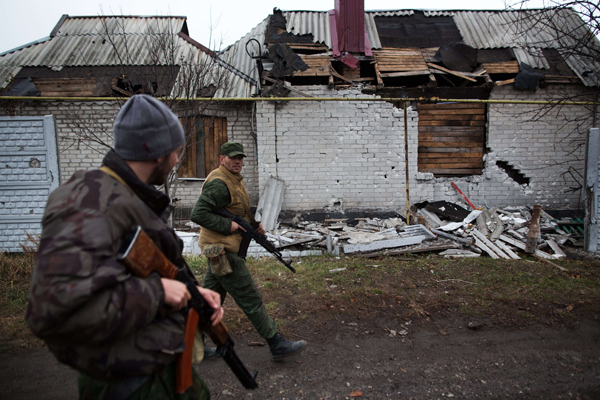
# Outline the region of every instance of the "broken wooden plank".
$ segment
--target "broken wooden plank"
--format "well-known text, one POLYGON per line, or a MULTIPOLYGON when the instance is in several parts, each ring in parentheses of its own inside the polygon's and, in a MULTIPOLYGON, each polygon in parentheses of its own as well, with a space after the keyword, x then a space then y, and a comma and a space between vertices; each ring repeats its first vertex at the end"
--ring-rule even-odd
MULTIPOLYGON (((524 251, 525 249, 526 244, 515 239, 509 237, 505 235, 500 235, 498 240, 501 240, 514 246, 524 251)), ((546 259, 553 259, 553 257, 549 254, 542 251, 538 249, 537 248, 534 254, 535 255, 537 255, 546 259)))
POLYGON ((513 78, 511 79, 501 81, 497 81, 495 82, 496 86, 501 86, 513 83, 515 82, 515 79, 513 78))
POLYGON ((480 232, 476 230, 473 230, 472 233, 475 237, 481 241, 494 252, 500 257, 505 259, 509 259, 510 257, 506 254, 497 246, 480 232))
POLYGON ((500 257, 493 251, 482 242, 479 238, 475 237, 475 245, 487 253, 491 258, 495 259, 499 259, 500 257))
POLYGON ((530 223, 527 241, 526 244, 525 252, 530 254, 534 253, 537 246, 539 235, 540 219, 541 205, 534 205, 532 216, 530 223))
POLYGON ((508 247, 507 244, 499 240, 498 240, 494 242, 494 243, 513 259, 522 259, 508 247))
POLYGON ((332 75, 337 78, 348 83, 353 84, 353 81, 346 78, 340 74, 336 72, 333 68, 334 67, 330 67, 329 70, 331 75, 332 75))
POLYGON ((377 87, 379 88, 383 88, 384 86, 383 79, 382 81, 382 76, 380 72, 379 67, 377 62, 375 62, 374 67, 376 75, 377 81, 377 87))
POLYGON ((550 239, 546 240, 546 241, 550 247, 551 247, 555 254, 555 257, 558 258, 566 257, 566 255, 562 249, 560 247, 554 240, 550 239))
POLYGON ((382 77, 388 78, 399 77, 413 76, 424 75, 431 75, 431 74, 429 70, 417 70, 415 71, 394 72, 386 73, 380 73, 381 78, 382 77))
POLYGON ((476 80, 458 72, 450 70, 435 64, 431 63, 427 63, 428 66, 432 68, 440 70, 449 74, 454 75, 473 82, 476 82, 476 80))
POLYGON ((568 271, 567 269, 557 264, 552 262, 547 259, 536 254, 534 254, 534 258, 535 257, 541 261, 542 261, 551 265, 557 268, 562 271, 568 271))

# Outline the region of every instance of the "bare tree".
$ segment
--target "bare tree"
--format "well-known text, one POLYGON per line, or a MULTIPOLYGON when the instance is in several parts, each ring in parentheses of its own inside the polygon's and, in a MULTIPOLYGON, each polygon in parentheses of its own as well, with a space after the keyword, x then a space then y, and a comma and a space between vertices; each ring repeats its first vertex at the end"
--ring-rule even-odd
MULTIPOLYGON (((174 198, 177 187, 177 178, 182 170, 188 171, 189 157, 196 152, 192 147, 205 138, 206 128, 211 125, 211 119, 219 118, 219 110, 211 99, 228 95, 235 72, 232 67, 220 60, 218 54, 193 40, 184 32, 179 31, 181 20, 174 17, 157 17, 145 19, 142 25, 139 20, 119 16, 102 18, 102 28, 96 33, 102 43, 97 43, 99 57, 103 57, 107 67, 100 70, 97 79, 103 82, 102 95, 120 97, 120 106, 132 95, 142 93, 154 96, 165 102, 180 118, 186 134, 186 142, 180 157, 180 162, 165 188, 174 198), (135 26, 131 27, 132 20, 135 26)), ((89 112, 84 118, 80 108, 86 105, 72 105, 69 124, 72 130, 61 139, 64 145, 92 147, 98 151, 111 146, 112 136, 106 121, 89 120, 89 112)), ((97 61, 91 59, 90 65, 97 65, 97 61)))
MULTIPOLYGON (((583 186, 583 176, 574 165, 581 165, 588 133, 591 126, 597 126, 598 104, 600 89, 600 6, 597 1, 581 0, 544 0, 543 4, 544 8, 531 8, 532 0, 509 0, 506 7, 510 10, 518 10, 516 24, 507 27, 507 31, 513 33, 520 48, 533 59, 543 60, 573 83, 581 83, 575 91, 573 85, 563 86, 561 90, 553 89, 546 100, 547 104, 534 107, 528 111, 528 117, 535 121, 561 121, 561 125, 556 131, 554 146, 566 156, 554 160, 555 165, 561 165, 564 170, 562 177, 566 182, 578 182, 565 191, 580 191, 583 186), (584 112, 572 113, 573 106, 584 112)), ((546 83, 543 78, 540 82, 540 87, 545 87, 546 83)))

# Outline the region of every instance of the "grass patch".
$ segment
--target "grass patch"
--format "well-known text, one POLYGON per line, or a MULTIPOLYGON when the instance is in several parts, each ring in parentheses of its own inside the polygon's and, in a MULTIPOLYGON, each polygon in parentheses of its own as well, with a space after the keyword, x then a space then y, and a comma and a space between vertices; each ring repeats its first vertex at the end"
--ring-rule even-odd
POLYGON ((35 260, 35 253, 31 252, 25 252, 13 254, 0 253, 0 351, 8 348, 12 348, 16 347, 20 348, 37 347, 41 342, 30 331, 24 319, 26 311, 33 264, 35 260))
MULTIPOLYGON (((308 257, 294 260, 295 275, 273 258, 248 259, 247 265, 263 297, 265 305, 281 328, 292 321, 312 326, 319 321, 327 322, 333 314, 344 313, 360 318, 376 313, 385 318, 426 318, 438 314, 499 319, 507 323, 520 325, 533 323, 570 324, 580 318, 594 318, 600 315, 600 260, 561 260, 555 261, 569 271, 565 272, 534 259, 512 260, 493 260, 487 257, 454 260, 432 255, 392 257, 387 255, 376 259, 326 255, 308 257)), ((34 256, 33 251, 20 254, 0 254, 0 349, 41 346, 41 342, 31 334, 24 321, 34 256)), ((253 330, 242 311, 229 299, 226 303, 226 326, 237 330, 253 330)), ((207 268, 206 258, 202 256, 187 257, 187 262, 200 282, 207 268)))

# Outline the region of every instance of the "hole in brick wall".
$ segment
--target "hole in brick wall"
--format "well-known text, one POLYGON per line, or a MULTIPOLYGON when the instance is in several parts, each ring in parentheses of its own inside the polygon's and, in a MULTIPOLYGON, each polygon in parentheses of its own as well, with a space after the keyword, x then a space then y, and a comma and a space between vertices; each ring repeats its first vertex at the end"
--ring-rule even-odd
POLYGON ((29 164, 30 167, 33 168, 40 168, 41 166, 41 161, 35 158, 31 158, 29 164))
POLYGON ((514 167, 507 162, 503 161, 496 161, 496 165, 503 170, 508 174, 510 178, 521 185, 525 185, 530 183, 530 179, 520 172, 514 167))

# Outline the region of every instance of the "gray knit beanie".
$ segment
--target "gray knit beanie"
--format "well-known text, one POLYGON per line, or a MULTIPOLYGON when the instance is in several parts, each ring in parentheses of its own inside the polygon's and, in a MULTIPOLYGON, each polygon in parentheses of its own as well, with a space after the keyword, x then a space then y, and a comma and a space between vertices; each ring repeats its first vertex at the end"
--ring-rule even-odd
POLYGON ((178 117, 162 102, 148 95, 141 94, 132 96, 123 106, 116 117, 113 129, 114 137, 114 151, 125 160, 137 161, 152 160, 168 155, 184 144, 184 132, 178 117))

